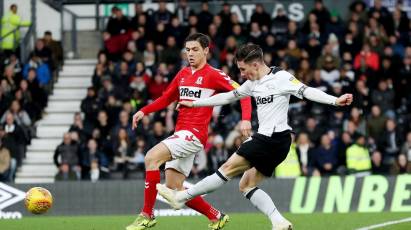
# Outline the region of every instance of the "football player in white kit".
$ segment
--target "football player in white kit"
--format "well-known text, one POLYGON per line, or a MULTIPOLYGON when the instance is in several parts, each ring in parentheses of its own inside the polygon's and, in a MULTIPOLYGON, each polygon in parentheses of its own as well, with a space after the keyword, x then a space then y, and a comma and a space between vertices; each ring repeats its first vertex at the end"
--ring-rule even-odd
POLYGON ((286 157, 289 151, 291 143, 291 128, 287 122, 290 94, 301 99, 305 97, 309 100, 335 106, 342 106, 351 105, 353 98, 352 94, 345 94, 337 98, 327 94, 315 88, 308 87, 299 81, 290 73, 279 68, 267 66, 263 60, 263 51, 258 45, 248 44, 240 47, 236 54, 237 65, 242 76, 248 80, 238 88, 232 91, 215 95, 211 97, 194 101, 181 101, 179 106, 194 107, 224 105, 247 96, 253 96, 256 100, 259 125, 258 132, 244 142, 237 151, 221 166, 217 172, 205 178, 187 190, 176 192, 161 184, 157 184, 158 193, 168 200, 173 208, 178 209, 182 207, 186 201, 203 194, 209 193, 219 188, 235 176, 244 173, 239 184, 239 189, 250 202, 270 219, 274 230, 292 230, 292 224, 282 216, 267 193, 257 187, 260 182, 267 177, 271 177, 276 166, 280 164, 286 157))

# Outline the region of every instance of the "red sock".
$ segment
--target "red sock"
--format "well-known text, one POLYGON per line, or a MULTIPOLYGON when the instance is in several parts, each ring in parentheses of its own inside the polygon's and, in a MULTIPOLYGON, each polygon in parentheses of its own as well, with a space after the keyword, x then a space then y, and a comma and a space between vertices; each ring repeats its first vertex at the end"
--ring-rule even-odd
POLYGON ((150 217, 153 216, 153 210, 156 200, 157 193, 156 184, 160 183, 160 171, 158 170, 153 170, 149 171, 146 171, 145 189, 144 192, 144 204, 142 212, 150 216, 150 217))
POLYGON ((200 196, 198 196, 193 199, 185 203, 187 206, 196 211, 206 216, 209 220, 214 221, 219 219, 220 213, 219 211, 212 206, 205 200, 200 196))

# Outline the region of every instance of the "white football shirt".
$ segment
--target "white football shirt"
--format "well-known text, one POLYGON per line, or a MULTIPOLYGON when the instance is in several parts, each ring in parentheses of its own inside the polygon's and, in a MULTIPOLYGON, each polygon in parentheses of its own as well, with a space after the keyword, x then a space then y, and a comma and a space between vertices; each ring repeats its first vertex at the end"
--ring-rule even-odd
POLYGON ((271 136, 275 132, 280 132, 293 129, 288 124, 288 112, 290 95, 293 95, 301 99, 303 98, 303 92, 308 87, 299 81, 291 74, 283 70, 281 70, 274 73, 272 71, 267 75, 264 76, 259 80, 252 81, 248 80, 234 91, 234 96, 239 97, 250 96, 254 97, 257 105, 257 112, 259 124, 258 133, 268 136, 271 136))

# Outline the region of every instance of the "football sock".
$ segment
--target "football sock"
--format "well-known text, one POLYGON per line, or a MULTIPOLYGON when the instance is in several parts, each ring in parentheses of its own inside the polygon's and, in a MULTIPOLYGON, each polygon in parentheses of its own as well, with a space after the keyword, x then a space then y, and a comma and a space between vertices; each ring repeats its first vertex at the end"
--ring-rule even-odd
POLYGON ((219 171, 215 171, 217 172, 203 179, 190 188, 184 191, 177 193, 177 197, 176 197, 178 201, 185 201, 193 198, 197 196, 212 192, 212 191, 216 190, 227 182, 228 182, 229 178, 226 177, 223 172, 219 171))
POLYGON ((151 217, 153 216, 153 209, 155 204, 157 193, 156 184, 160 183, 160 171, 158 170, 151 170, 146 172, 145 188, 144 193, 144 204, 142 212, 146 214, 151 217))
POLYGON ((251 202, 256 208, 267 216, 271 221, 273 225, 273 227, 276 223, 285 221, 285 219, 277 209, 275 205, 269 195, 262 190, 257 187, 254 187, 243 193, 244 196, 251 201, 251 202))
POLYGON ((198 196, 185 203, 187 206, 196 211, 204 215, 211 221, 215 221, 219 219, 221 215, 219 211, 217 210, 212 206, 205 200, 200 196, 198 196))

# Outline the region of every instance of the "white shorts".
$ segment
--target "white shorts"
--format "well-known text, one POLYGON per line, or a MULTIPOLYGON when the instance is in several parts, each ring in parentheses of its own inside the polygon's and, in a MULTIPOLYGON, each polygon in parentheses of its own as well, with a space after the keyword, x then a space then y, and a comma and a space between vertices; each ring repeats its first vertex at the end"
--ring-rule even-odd
POLYGON ((173 160, 165 163, 165 169, 170 168, 174 169, 188 177, 191 171, 194 162, 195 154, 203 150, 203 146, 199 140, 194 134, 189 131, 185 130, 181 130, 174 133, 173 135, 162 141, 168 148, 170 150, 171 154, 173 160))

